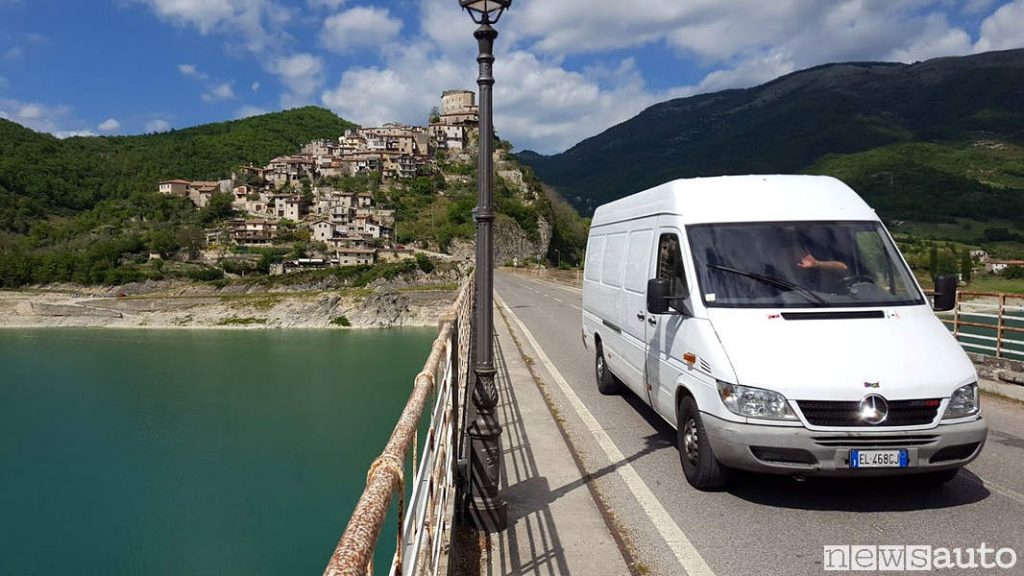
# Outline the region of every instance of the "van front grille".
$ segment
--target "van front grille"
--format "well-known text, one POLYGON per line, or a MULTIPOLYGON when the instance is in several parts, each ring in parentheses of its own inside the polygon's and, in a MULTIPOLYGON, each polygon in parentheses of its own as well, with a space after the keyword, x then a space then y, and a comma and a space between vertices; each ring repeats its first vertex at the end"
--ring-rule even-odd
MULTIPOLYGON (((812 438, 817 445, 828 447, 859 449, 879 448, 880 449, 900 447, 917 446, 932 444, 938 440, 938 436, 934 435, 879 435, 847 436, 821 436, 812 438)), ((857 434, 867 434, 858 432, 857 434)))
POLYGON ((881 424, 872 424, 865 422, 860 418, 860 401, 835 401, 801 400, 796 403, 810 425, 829 427, 883 427, 908 426, 929 424, 934 421, 941 402, 935 399, 921 399, 917 400, 898 400, 888 401, 888 416, 881 424))

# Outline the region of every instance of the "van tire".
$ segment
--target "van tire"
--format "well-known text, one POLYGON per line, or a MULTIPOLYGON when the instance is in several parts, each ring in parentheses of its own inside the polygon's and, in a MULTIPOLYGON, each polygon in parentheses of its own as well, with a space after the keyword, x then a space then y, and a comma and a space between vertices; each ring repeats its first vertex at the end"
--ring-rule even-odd
POLYGON ((619 382, 609 369, 603 353, 603 346, 599 341, 596 345, 595 366, 595 375, 599 392, 604 395, 615 395, 621 393, 619 382))
POLYGON ((677 409, 677 445, 684 474, 687 480, 693 487, 703 491, 722 488, 727 484, 731 471, 717 461, 707 437, 700 412, 693 397, 687 395, 682 398, 677 409))

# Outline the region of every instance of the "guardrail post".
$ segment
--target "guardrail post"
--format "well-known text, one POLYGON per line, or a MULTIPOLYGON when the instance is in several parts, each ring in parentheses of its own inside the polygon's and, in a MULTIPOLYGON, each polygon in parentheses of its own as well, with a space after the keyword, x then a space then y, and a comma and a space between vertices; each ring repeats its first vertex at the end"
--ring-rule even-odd
POLYGON ((997 324, 996 347, 996 358, 1002 358, 1002 343, 1004 334, 1005 320, 1005 312, 1006 294, 1001 294, 999 302, 999 310, 997 324))
POLYGON ((957 341, 960 341, 960 322, 961 306, 962 304, 961 299, 961 295, 960 291, 957 291, 956 296, 956 303, 954 308, 953 331, 954 336, 957 341))

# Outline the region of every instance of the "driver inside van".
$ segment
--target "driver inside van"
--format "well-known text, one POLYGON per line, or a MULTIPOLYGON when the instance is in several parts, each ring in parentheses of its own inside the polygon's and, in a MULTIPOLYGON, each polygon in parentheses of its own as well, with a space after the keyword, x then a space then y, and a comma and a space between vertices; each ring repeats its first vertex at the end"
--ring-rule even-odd
POLYGON ((797 266, 804 269, 809 269, 814 268, 839 271, 844 272, 848 270, 847 264, 840 260, 818 260, 807 247, 802 247, 801 250, 803 254, 802 258, 797 262, 797 266))

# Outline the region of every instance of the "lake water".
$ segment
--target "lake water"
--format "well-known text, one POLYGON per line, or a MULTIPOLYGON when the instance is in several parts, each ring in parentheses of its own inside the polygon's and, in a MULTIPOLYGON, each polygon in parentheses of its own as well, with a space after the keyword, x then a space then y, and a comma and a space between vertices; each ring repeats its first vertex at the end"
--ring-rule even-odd
MULTIPOLYGON (((183 331, 72 329, 0 330, 0 574, 262 574, 321 574, 364 485, 367 467, 384 446, 437 331, 430 329, 378 331, 183 331)), ((393 520, 378 549, 378 574, 387 569, 394 540, 393 520)))

